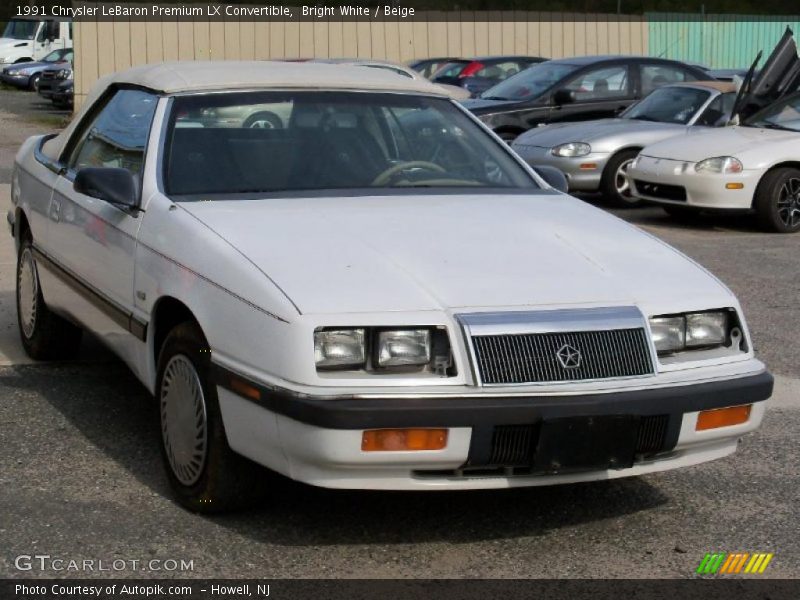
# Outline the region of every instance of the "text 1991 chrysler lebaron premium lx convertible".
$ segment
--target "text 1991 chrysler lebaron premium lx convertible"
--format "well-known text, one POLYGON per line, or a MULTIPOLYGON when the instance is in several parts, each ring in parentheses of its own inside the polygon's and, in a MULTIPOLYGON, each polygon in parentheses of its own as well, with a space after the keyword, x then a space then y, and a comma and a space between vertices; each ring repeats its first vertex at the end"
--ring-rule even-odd
POLYGON ((358 67, 261 63, 176 63, 134 69, 102 81, 71 126, 59 136, 31 138, 17 154, 9 219, 18 248, 17 299, 22 342, 33 358, 52 358, 70 352, 85 327, 101 337, 132 369, 159 401, 162 449, 168 476, 182 504, 197 511, 237 506, 263 489, 270 469, 309 484, 339 488, 456 489, 543 485, 636 475, 709 461, 733 453, 740 437, 760 425, 773 379, 756 358, 739 302, 723 284, 677 251, 608 214, 553 189, 479 122, 430 84, 358 67), (214 124, 215 110, 270 106, 288 117, 275 129, 214 124))

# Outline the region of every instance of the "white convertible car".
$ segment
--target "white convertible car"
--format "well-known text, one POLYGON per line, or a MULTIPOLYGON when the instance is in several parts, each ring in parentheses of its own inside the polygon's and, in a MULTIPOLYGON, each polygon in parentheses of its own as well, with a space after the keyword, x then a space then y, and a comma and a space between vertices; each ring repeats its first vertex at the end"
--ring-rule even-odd
POLYGON ((9 221, 18 251, 17 294, 20 334, 28 354, 37 359, 71 356, 84 328, 98 336, 126 362, 159 402, 162 451, 169 479, 182 505, 201 512, 238 506, 269 490, 270 470, 313 485, 343 488, 440 490, 545 485, 639 475, 708 461, 734 453, 739 437, 759 427, 773 379, 756 357, 739 302, 719 280, 671 247, 612 216, 554 189, 469 113, 430 84, 364 68, 313 64, 202 62, 140 67, 102 80, 67 131, 26 141, 15 160, 9 221), (243 112, 250 106, 273 106, 289 118, 275 128, 216 127, 208 115, 220 108, 243 112))
POLYGON ((795 94, 773 104, 745 120, 742 125, 715 130, 703 130, 676 137, 645 147, 630 165, 627 174, 631 182, 633 195, 662 205, 668 213, 678 216, 703 210, 726 211, 753 211, 764 230, 781 233, 800 232, 800 94, 795 94))

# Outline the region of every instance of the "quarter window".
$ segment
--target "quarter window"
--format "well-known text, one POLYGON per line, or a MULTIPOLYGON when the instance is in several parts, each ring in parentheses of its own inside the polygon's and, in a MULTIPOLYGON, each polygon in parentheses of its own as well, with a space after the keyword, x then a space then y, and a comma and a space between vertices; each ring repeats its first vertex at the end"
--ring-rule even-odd
POLYGON ((146 144, 158 99, 155 95, 139 90, 119 90, 107 103, 87 126, 78 134, 79 138, 71 154, 68 164, 69 169, 75 171, 85 167, 108 167, 125 168, 135 174, 139 174, 143 165, 146 144))

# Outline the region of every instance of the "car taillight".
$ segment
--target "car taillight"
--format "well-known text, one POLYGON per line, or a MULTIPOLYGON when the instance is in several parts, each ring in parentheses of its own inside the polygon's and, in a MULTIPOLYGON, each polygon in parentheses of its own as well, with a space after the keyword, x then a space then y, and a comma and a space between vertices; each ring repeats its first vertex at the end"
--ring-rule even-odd
POLYGON ((460 78, 470 77, 472 76, 484 67, 483 63, 475 61, 465 67, 458 76, 460 78))

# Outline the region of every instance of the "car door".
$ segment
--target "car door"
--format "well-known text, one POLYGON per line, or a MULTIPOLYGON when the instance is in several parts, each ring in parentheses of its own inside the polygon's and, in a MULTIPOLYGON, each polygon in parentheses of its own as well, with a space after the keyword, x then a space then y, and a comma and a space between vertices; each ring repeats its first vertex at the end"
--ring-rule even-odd
POLYGON ((72 186, 78 172, 85 167, 110 167, 125 168, 140 176, 144 165, 146 145, 158 98, 149 92, 133 89, 120 89, 99 102, 98 108, 90 113, 71 138, 62 157, 63 174, 56 180, 49 210, 49 232, 51 259, 71 285, 81 293, 82 301, 70 295, 66 305, 60 308, 101 336, 125 358, 125 333, 131 333, 129 319, 133 305, 134 261, 137 231, 141 220, 138 213, 122 209, 108 202, 79 193, 72 186), (101 318, 96 309, 110 319, 101 318))
POLYGON ((574 93, 574 101, 558 105, 554 104, 550 112, 550 122, 591 120, 612 117, 619 113, 632 103, 634 99, 630 65, 623 63, 612 64, 582 70, 560 87, 574 93))

